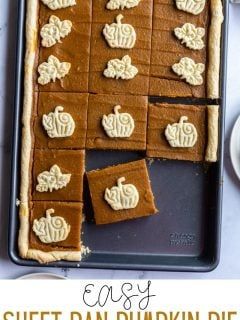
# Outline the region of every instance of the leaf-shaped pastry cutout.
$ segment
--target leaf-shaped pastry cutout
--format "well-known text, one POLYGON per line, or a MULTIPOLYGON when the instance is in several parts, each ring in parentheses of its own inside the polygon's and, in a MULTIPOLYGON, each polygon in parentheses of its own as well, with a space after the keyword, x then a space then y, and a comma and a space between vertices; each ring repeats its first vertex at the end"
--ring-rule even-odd
POLYGON ((183 79, 184 79, 190 84, 195 86, 200 85, 203 83, 203 79, 202 74, 203 73, 205 69, 205 65, 201 63, 197 63, 197 65, 191 58, 185 57, 181 59, 179 63, 174 64, 172 67, 173 71, 183 79))
POLYGON ((42 0, 43 3, 48 6, 51 10, 55 10, 65 8, 76 5, 76 0, 42 0))
POLYGON ((127 80, 133 79, 137 74, 138 73, 138 69, 134 66, 131 63, 131 58, 127 55, 120 60, 121 59, 114 59, 109 61, 107 67, 104 71, 104 76, 108 78, 113 78, 127 80))
POLYGON ((38 83, 42 85, 45 85, 52 81, 55 82, 57 78, 58 79, 64 78, 69 72, 71 67, 71 64, 67 62, 60 62, 55 56, 51 55, 50 57, 49 55, 48 61, 43 63, 39 65, 38 70, 40 76, 38 79, 38 83))
POLYGON ((180 40, 182 40, 181 43, 186 45, 189 48, 195 50, 200 50, 204 48, 204 43, 202 39, 205 34, 205 29, 203 28, 196 28, 195 25, 194 25, 190 23, 186 23, 180 28, 175 28, 174 31, 176 37, 180 40))
POLYGON ((41 30, 40 34, 42 38, 42 45, 45 47, 50 47, 54 45, 58 42, 61 42, 61 38, 65 38, 71 31, 72 25, 71 21, 67 20, 62 21, 57 17, 53 15, 49 18, 49 23, 43 26, 41 30))
POLYGON ((109 0, 106 7, 107 7, 108 10, 116 10, 120 9, 122 10, 126 8, 127 9, 133 8, 137 6, 140 2, 142 0, 109 0))
POLYGON ((45 171, 39 174, 37 178, 38 182, 36 189, 39 192, 44 192, 62 189, 62 188, 66 187, 68 183, 69 183, 71 178, 71 174, 63 174, 60 169, 57 165, 53 165, 50 169, 50 171, 45 171))

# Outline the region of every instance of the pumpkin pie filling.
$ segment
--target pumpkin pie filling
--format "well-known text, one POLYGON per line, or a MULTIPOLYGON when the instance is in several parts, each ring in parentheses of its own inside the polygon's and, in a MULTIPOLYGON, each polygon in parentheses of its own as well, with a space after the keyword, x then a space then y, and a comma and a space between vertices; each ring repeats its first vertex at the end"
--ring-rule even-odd
POLYGON ((31 217, 30 244, 29 242, 30 249, 46 251, 47 252, 51 251, 74 250, 79 251, 81 248, 80 238, 81 238, 82 209, 82 204, 80 203, 59 202, 39 201, 34 201, 31 205, 31 217), (66 224, 67 230, 65 235, 63 231, 66 224), (43 224, 40 226, 36 226, 37 221, 43 224), (47 212, 49 215, 47 221, 46 217, 47 212), (59 219, 54 221, 54 217, 59 219), (35 220, 35 228, 33 228, 35 220))
POLYGON ((39 21, 40 25, 45 24, 47 20, 48 22, 49 17, 53 14, 57 15, 61 20, 67 20, 65 19, 71 20, 73 24, 78 23, 91 23, 92 19, 92 2, 90 1, 76 1, 75 5, 64 8, 63 8, 56 10, 51 10, 48 6, 43 4, 41 0, 40 2, 39 0, 40 4, 39 21))
POLYGON ((59 59, 59 61, 64 62, 70 63, 71 67, 67 75, 63 78, 54 82, 52 81, 45 85, 38 85, 38 91, 61 92, 61 91, 68 92, 88 92, 88 81, 89 63, 90 47, 91 27, 90 23, 73 23, 72 30, 69 35, 65 38, 59 43, 49 48, 45 48, 41 46, 39 54, 39 58, 38 65, 40 65, 48 60, 48 58, 52 55, 59 59))
POLYGON ((155 214, 157 210, 154 203, 154 197, 152 192, 146 164, 145 160, 141 160, 137 161, 110 167, 104 169, 92 171, 87 173, 87 177, 91 196, 96 224, 106 224, 148 216, 155 214))
POLYGON ((85 151, 81 150, 44 150, 36 149, 33 158, 33 182, 32 199, 35 201, 73 201, 82 202, 83 198, 83 177, 85 169, 85 151), (42 191, 40 190, 41 182, 44 184, 50 184, 50 186, 42 191), (60 171, 60 178, 56 177, 54 166, 58 167, 60 171), (60 185, 56 185, 61 178, 60 185), (54 184, 55 178, 58 181, 54 184), (42 174, 46 172, 45 176, 42 174))
MULTIPOLYGON (((120 1, 122 7, 117 9, 115 0, 69 1, 67 7, 52 11, 44 1, 33 0, 28 2, 26 71, 25 78, 25 93, 23 123, 22 173, 21 192, 19 250, 22 258, 35 259, 42 263, 58 260, 80 261, 84 247, 80 245, 82 223, 83 189, 83 180, 85 168, 85 149, 99 149, 145 151, 147 157, 197 161, 216 161, 218 140, 218 106, 208 106, 157 104, 148 104, 148 95, 193 98, 217 97, 218 89, 214 83, 208 83, 208 78, 216 79, 218 68, 211 68, 215 74, 208 75, 210 26, 212 8, 208 2, 200 13, 194 14, 181 10, 171 0, 135 0, 129 9, 120 1), (183 32, 185 23, 194 25, 191 30, 198 28, 205 29, 201 39, 193 42, 183 32), (190 61, 197 72, 192 73, 184 69, 190 61), (181 133, 188 127, 193 131, 192 137, 181 133), (54 227, 57 221, 62 227, 59 231, 54 227), (186 64, 175 68, 182 61, 186 64), (178 28, 178 37, 174 31, 178 28), (36 29, 39 35, 36 40, 36 29), (177 131, 178 137, 173 139, 177 131)), ((141 160, 87 173, 88 180, 96 223, 100 225, 152 215, 157 212, 154 201, 145 160, 141 160), (114 199, 115 192, 118 200, 114 199)), ((221 24, 221 1, 215 0, 219 15, 214 23, 217 28, 215 51, 220 40, 219 31, 221 24)))
POLYGON ((146 97, 126 95, 104 95, 98 94, 96 95, 90 95, 88 111, 88 125, 86 145, 86 149, 107 149, 138 150, 146 150, 146 138, 147 120, 148 98, 146 97))
MULTIPOLYGON (((124 24, 128 24, 134 27, 136 34, 136 42, 133 49, 111 48, 107 42, 103 34, 104 25, 114 23, 119 14, 119 10, 106 10, 106 0, 93 0, 93 21, 91 39, 91 52, 90 63, 89 86, 89 91, 95 93, 121 94, 148 95, 149 87, 149 75, 150 69, 151 47, 152 19, 153 0, 147 0, 140 2, 139 6, 133 9, 120 11, 123 16, 122 26, 113 28, 112 32, 117 33, 116 28, 124 28, 124 24), (120 79, 118 80, 104 77, 103 74, 108 62, 112 59, 122 59, 125 55, 129 55, 131 59, 132 65, 138 69, 138 75, 129 81, 120 79)), ((121 38, 117 41, 121 42, 121 38)))
MULTIPOLYGON (((148 124, 147 151, 147 157, 152 157, 183 160, 198 161, 202 161, 204 160, 207 141, 207 106, 176 105, 162 104, 158 103, 149 105, 148 124), (197 133, 197 140, 194 146, 180 147, 172 147, 167 140, 165 132, 168 125, 172 125, 179 122, 182 116, 183 117, 187 118, 186 122, 195 126, 197 133)), ((182 131, 190 140, 193 133, 192 127, 185 126, 185 128, 178 126, 180 131, 182 131)), ((173 135, 177 139, 180 132, 174 132, 173 135)))
POLYGON ((154 4, 152 40, 152 50, 150 76, 150 95, 154 95, 170 97, 192 97, 205 98, 207 95, 206 73, 204 73, 204 81, 202 85, 194 86, 190 86, 177 75, 173 72, 172 67, 176 62, 177 64, 182 57, 191 57, 195 62, 202 63, 207 67, 208 58, 207 60, 208 47, 207 49, 209 22, 209 14, 210 8, 209 1, 206 2, 205 9, 200 14, 194 15, 187 12, 178 10, 176 6, 174 6, 172 0, 155 0, 154 4), (205 46, 200 50, 193 50, 187 47, 178 39, 174 33, 174 29, 182 27, 186 23, 190 23, 197 27, 204 28, 205 32, 204 40, 205 46))
POLYGON ((35 148, 40 149, 84 149, 85 145, 87 128, 87 118, 88 98, 88 94, 67 93, 39 92, 37 115, 34 122, 35 148), (64 109, 55 114, 56 107, 61 107, 64 109), (73 122, 75 128, 71 130, 71 126, 73 122))

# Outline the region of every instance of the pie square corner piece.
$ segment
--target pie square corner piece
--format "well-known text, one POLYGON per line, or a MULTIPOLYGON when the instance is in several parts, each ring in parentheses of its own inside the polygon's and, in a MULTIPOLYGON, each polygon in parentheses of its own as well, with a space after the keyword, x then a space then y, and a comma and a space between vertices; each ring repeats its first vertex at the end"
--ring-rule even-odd
POLYGON ((81 251, 81 235, 82 213, 82 209, 83 205, 81 203, 37 201, 31 204, 30 225, 30 235, 29 250, 39 250, 44 252, 57 251, 81 251))
POLYGON ((205 157, 205 152, 207 145, 207 127, 208 123, 207 116, 207 107, 202 105, 201 106, 185 105, 171 105, 164 103, 149 104, 148 126, 147 149, 147 156, 151 158, 160 158, 195 161, 204 161, 205 157))
POLYGON ((153 193, 152 192, 147 168, 145 159, 118 165, 99 170, 88 172, 87 175, 91 197, 94 213, 94 217, 97 225, 114 223, 116 222, 138 218, 155 214, 157 210, 155 206, 153 193))

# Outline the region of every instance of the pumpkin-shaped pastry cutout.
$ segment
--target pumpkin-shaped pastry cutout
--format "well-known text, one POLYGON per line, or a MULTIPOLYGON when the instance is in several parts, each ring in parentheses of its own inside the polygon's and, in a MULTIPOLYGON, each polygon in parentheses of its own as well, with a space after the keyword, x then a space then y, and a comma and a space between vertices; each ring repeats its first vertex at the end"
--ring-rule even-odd
POLYGON ((117 180, 117 186, 115 186, 110 189, 106 188, 104 198, 111 207, 112 209, 116 211, 120 210, 133 209, 137 207, 139 200, 139 193, 135 186, 132 184, 127 184, 123 185, 123 181, 124 183, 126 181, 125 177, 122 177, 117 180))
POLYGON ((111 48, 131 49, 134 47, 136 40, 136 34, 135 30, 133 26, 129 24, 122 24, 123 15, 119 14, 116 18, 117 23, 113 23, 110 25, 106 24, 103 30, 103 34, 106 40, 111 48))
POLYGON ((167 139, 171 147, 177 148, 179 147, 184 148, 188 148, 193 147, 196 143, 198 138, 198 134, 196 129, 194 125, 192 123, 188 123, 188 117, 184 116, 183 115, 180 119, 179 123, 175 123, 171 125, 169 124, 166 129, 165 132, 166 139, 167 139))
POLYGON ((40 218, 39 220, 35 219, 33 223, 33 230, 36 235, 40 240, 42 242, 47 244, 59 242, 66 240, 70 232, 71 228, 71 226, 66 222, 64 218, 57 216, 53 217, 50 215, 55 213, 54 209, 50 209, 46 211, 46 218, 44 217, 40 218))
POLYGON ((69 113, 64 113, 64 108, 61 106, 57 106, 54 112, 52 112, 47 115, 43 114, 42 122, 43 126, 47 132, 48 136, 51 138, 63 138, 70 137, 74 133, 75 127, 75 123, 72 117, 69 113))
POLYGON ((107 135, 111 138, 127 138, 131 136, 133 132, 135 127, 135 123, 133 118, 132 117, 129 113, 119 113, 120 108, 122 107, 118 105, 114 107, 114 114, 112 113, 108 115, 104 115, 102 120, 102 124, 105 131, 107 135))
POLYGON ((189 13, 196 15, 200 14, 204 9, 206 2, 206 0, 176 0, 176 5, 179 10, 182 10, 189 13))

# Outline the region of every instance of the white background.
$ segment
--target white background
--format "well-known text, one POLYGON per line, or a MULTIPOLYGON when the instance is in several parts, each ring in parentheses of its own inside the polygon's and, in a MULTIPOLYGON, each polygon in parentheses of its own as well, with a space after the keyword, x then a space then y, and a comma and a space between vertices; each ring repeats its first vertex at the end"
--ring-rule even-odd
MULTIPOLYGON (((152 318, 148 317, 147 319, 172 320, 188 320, 192 319, 186 314, 190 311, 193 312, 193 319, 197 319, 196 312, 199 312, 199 320, 239 320, 240 313, 239 292, 240 281, 182 281, 170 280, 168 281, 160 280, 152 282, 150 289, 146 291, 148 285, 146 280, 138 281, 140 280, 131 281, 132 288, 128 292, 129 285, 121 281, 99 281, 94 281, 94 287, 89 287, 89 281, 84 280, 78 281, 0 281, 0 285, 4 290, 4 295, 1 296, 0 313, 0 318, 10 320, 22 320, 26 319, 39 320, 54 320, 55 317, 49 316, 42 318, 40 316, 28 317, 23 317, 23 311, 51 311, 60 311, 64 314, 58 320, 70 320, 69 314, 73 311, 79 312, 83 315, 82 320, 88 319, 85 312, 91 311, 91 319, 98 319, 95 312, 101 312, 102 316, 107 310, 108 316, 101 319, 117 320, 116 313, 125 311, 128 317, 120 316, 119 320, 144 320, 144 312, 152 312, 152 318), (121 301, 113 303, 108 297, 105 306, 104 303, 107 297, 107 291, 106 284, 112 287, 113 297, 115 301, 119 299, 121 301), (137 316, 136 311, 139 311, 139 302, 144 299, 140 304, 141 308, 145 308, 147 301, 146 297, 148 293, 155 296, 150 298, 147 308, 141 312, 141 317, 137 316), (20 317, 12 317, 3 318, 2 314, 7 311, 20 311, 20 317), (135 297, 130 298, 131 304, 126 300, 126 296, 122 296, 122 291, 129 297, 135 295, 135 297), (165 312, 167 315, 166 319, 161 313, 160 317, 156 316, 155 312, 165 312), (91 308, 97 301, 100 296, 100 305, 91 308), (133 317, 129 317, 129 311, 125 310, 123 306, 133 312, 133 317), (226 312, 237 313, 230 318, 226 312), (84 294, 85 288, 91 290, 89 294, 84 294), (137 287, 138 285, 142 293, 140 293, 137 287), (186 313, 185 318, 181 311, 186 313), (218 312, 218 317, 213 313, 218 312), (102 287, 103 289, 100 295, 99 294, 102 287), (211 312, 212 316, 207 315, 211 312), (70 295, 63 294, 70 293, 70 295)), ((79 320, 82 318, 74 316, 73 320, 79 320)))
POLYGON ((231 164, 229 156, 229 139, 232 127, 237 117, 240 113, 240 4, 230 5, 229 43, 228 64, 227 101, 226 125, 225 148, 225 167, 224 186, 223 209, 222 252, 220 265, 215 271, 206 274, 182 273, 152 272, 117 271, 105 270, 63 270, 39 268, 35 269, 16 266, 10 262, 7 253, 8 206, 10 190, 9 186, 10 176, 10 161, 11 157, 10 152, 14 87, 14 55, 16 36, 17 0, 0 0, 0 173, 1 177, 0 182, 0 278, 15 278, 29 272, 53 272, 66 275, 70 278, 138 278, 142 279, 149 278, 190 278, 194 279, 199 278, 240 278, 240 183, 235 176, 231 164))

